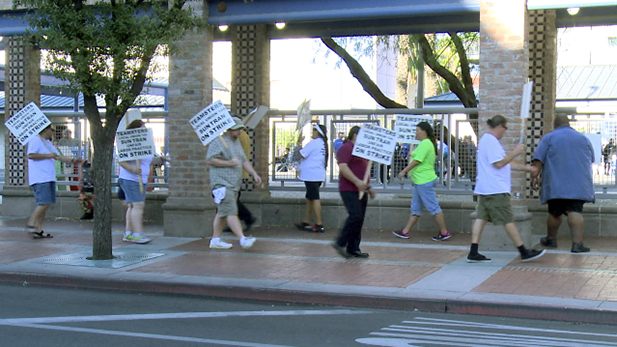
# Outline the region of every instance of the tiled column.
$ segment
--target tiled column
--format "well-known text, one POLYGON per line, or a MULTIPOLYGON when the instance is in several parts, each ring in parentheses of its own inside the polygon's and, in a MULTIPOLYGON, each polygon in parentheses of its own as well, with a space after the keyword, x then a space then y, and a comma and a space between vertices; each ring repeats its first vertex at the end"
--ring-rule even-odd
MULTIPOLYGON (((5 121, 11 117, 30 102, 40 105, 40 50, 32 46, 27 38, 22 36, 5 37, 6 43, 5 100, 5 121)), ((8 130, 5 142, 5 166, 6 170, 5 185, 3 189, 3 215, 23 215, 24 208, 29 211, 30 206, 23 206, 19 197, 29 193, 30 189, 27 183, 27 162, 26 149, 8 130), (13 201, 14 195, 17 200, 13 201)))
MULTIPOLYGON (((512 151, 519 142, 523 123, 520 117, 520 111, 523 89, 529 74, 528 29, 528 15, 525 0, 480 0, 480 52, 479 127, 480 135, 488 130, 486 121, 498 113, 509 119, 508 130, 500 141, 507 152, 512 151)), ((516 197, 525 198, 527 173, 512 170, 512 187, 515 221, 525 245, 531 245, 531 215, 527 211, 525 200, 516 197)), ((482 249, 492 250, 513 249, 514 245, 503 230, 503 226, 497 226, 487 223, 483 238, 480 243, 482 249)), ((513 163, 525 164, 525 156, 520 156, 513 163)))
MULTIPOLYGON (((209 177, 205 158, 207 147, 203 146, 189 123, 190 118, 212 102, 212 27, 199 32, 189 33, 176 44, 179 50, 170 57, 169 99, 169 152, 171 159, 171 166, 169 180, 169 196, 163 206, 164 214, 164 228, 166 236, 199 237, 207 237, 211 235, 213 218, 215 214, 215 206, 210 195, 209 177)), ((196 12, 204 13, 207 9, 202 1, 191 1, 190 4, 196 12)))
MULTIPOLYGON (((255 108, 260 105, 269 106, 270 102, 270 42, 266 35, 266 25, 261 25, 231 26, 232 48, 232 88, 231 107, 233 112, 243 119, 255 108)), ((268 173, 269 123, 266 115, 255 129, 247 131, 252 140, 252 153, 249 159, 261 177, 264 184, 256 188, 251 178, 243 180, 243 189, 247 191, 258 190, 262 193, 266 192, 268 173)))
MULTIPOLYGON (((542 136, 552 130, 552 125, 555 112, 556 94, 556 73, 557 51, 556 39, 557 33, 555 11, 551 10, 529 11, 529 79, 534 82, 530 108, 530 117, 527 123, 527 161, 529 162, 542 136)), ((539 199, 539 191, 533 190, 527 185, 526 198, 539 199)))

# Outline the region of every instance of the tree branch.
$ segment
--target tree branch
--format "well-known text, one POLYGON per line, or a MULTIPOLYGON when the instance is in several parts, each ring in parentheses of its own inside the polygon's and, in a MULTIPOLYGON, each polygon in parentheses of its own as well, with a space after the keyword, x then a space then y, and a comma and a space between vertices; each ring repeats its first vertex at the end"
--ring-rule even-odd
POLYGON ((339 45, 330 37, 322 37, 321 39, 324 44, 334 52, 342 59, 344 60, 354 78, 356 78, 366 92, 380 105, 385 108, 407 108, 407 106, 398 103, 384 95, 376 84, 371 79, 357 60, 352 57, 346 50, 339 45))

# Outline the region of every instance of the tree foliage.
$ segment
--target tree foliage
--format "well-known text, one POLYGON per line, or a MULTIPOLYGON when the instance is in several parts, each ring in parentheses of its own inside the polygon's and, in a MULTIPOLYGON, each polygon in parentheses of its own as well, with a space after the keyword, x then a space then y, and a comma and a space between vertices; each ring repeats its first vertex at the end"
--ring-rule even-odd
POLYGON ((45 64, 55 76, 68 82, 70 89, 83 94, 85 115, 90 124, 94 151, 93 162, 93 177, 96 199, 93 238, 93 259, 112 259, 111 238, 111 175, 110 170, 113 157, 113 144, 117 126, 129 107, 133 106, 152 70, 155 66, 152 62, 157 55, 167 54, 173 47, 174 41, 182 37, 187 30, 203 27, 206 22, 185 5, 185 0, 159 1, 125 0, 92 1, 80 0, 14 0, 14 7, 32 10, 29 17, 30 31, 34 43, 47 52, 45 64), (105 112, 103 116, 97 104, 97 97, 104 98, 105 112))

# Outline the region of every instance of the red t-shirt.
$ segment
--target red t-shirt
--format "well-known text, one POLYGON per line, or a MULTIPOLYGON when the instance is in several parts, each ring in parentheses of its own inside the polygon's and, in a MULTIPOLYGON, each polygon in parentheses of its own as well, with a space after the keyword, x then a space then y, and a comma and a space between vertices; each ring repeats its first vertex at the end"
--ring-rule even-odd
MULTIPOLYGON (((368 162, 366 159, 352 155, 354 144, 352 141, 347 141, 341 146, 337 152, 338 164, 344 163, 347 164, 356 177, 361 179, 364 177, 368 162)), ((339 174, 339 191, 358 191, 357 186, 347 179, 341 174, 339 174)))

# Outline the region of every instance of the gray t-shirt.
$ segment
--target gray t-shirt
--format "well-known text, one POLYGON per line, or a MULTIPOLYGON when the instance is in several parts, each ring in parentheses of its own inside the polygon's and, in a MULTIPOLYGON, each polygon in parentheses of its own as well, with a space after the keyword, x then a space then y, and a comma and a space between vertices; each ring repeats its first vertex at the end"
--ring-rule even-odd
POLYGON ((210 183, 212 189, 222 186, 235 191, 239 190, 241 185, 243 165, 247 160, 239 140, 231 141, 225 134, 212 141, 209 145, 206 157, 206 161, 215 158, 229 160, 236 158, 240 161, 240 165, 232 167, 217 167, 210 165, 210 183), (224 140, 227 146, 224 146, 223 142, 224 140))
POLYGON ((537 147, 532 160, 540 160, 543 164, 541 195, 541 201, 544 205, 548 200, 557 199, 565 199, 582 200, 588 202, 595 202, 592 165, 594 161, 594 153, 592 145, 587 137, 569 126, 560 126, 543 137, 537 147))

